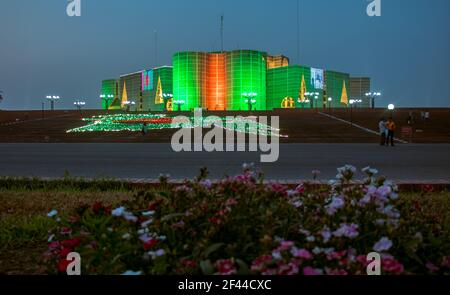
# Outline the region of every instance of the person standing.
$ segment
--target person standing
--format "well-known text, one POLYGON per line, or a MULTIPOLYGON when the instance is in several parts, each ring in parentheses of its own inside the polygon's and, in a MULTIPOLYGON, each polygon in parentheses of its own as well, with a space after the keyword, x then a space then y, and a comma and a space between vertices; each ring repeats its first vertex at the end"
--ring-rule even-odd
POLYGON ((392 117, 390 117, 386 125, 388 132, 387 140, 386 144, 389 145, 394 146, 394 139, 395 135, 396 125, 392 117))
POLYGON ((381 118, 379 122, 380 141, 380 143, 381 146, 387 145, 386 144, 387 131, 386 124, 386 120, 383 118, 381 118))
POLYGON ((148 131, 148 124, 145 122, 142 127, 142 130, 141 131, 143 136, 147 135, 148 131))

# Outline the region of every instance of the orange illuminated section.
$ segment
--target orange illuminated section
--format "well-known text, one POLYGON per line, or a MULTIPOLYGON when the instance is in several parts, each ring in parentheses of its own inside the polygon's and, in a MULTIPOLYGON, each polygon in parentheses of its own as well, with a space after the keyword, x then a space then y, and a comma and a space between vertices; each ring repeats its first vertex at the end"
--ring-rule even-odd
POLYGON ((222 53, 212 53, 208 55, 208 60, 206 70, 206 80, 205 91, 206 95, 205 100, 205 107, 209 110, 225 110, 226 108, 227 87, 226 70, 226 54, 222 53))

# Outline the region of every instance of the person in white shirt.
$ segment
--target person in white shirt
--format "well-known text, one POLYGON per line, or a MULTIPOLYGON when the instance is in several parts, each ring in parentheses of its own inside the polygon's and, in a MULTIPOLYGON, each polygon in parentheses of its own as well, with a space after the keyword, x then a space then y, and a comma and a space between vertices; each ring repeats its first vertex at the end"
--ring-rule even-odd
POLYGON ((379 123, 380 141, 380 145, 382 146, 386 145, 386 140, 387 132, 386 121, 383 117, 382 119, 380 119, 379 123))

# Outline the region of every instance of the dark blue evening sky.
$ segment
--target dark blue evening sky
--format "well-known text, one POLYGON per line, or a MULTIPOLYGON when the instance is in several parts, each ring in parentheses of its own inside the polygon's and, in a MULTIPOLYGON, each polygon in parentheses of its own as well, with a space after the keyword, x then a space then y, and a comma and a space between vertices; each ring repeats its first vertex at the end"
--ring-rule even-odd
POLYGON ((384 95, 379 104, 395 103, 400 106, 450 106, 450 97, 448 89, 450 74, 450 0, 382 0, 382 17, 369 18, 366 13, 367 0, 300 0, 300 33, 301 43, 300 60, 297 59, 296 38, 296 0, 82 0, 82 16, 71 18, 66 15, 67 0, 0 0, 0 90, 4 91, 5 100, 0 106, 4 109, 38 109, 47 94, 57 94, 63 98, 58 107, 71 108, 75 99, 86 99, 89 108, 101 107, 99 99, 101 80, 159 65, 170 65, 173 52, 189 50, 210 51, 220 49, 219 21, 221 13, 225 14, 225 49, 254 49, 290 56, 291 62, 372 77, 373 89, 382 91, 384 95), (158 64, 155 60, 154 30, 158 31, 158 64))

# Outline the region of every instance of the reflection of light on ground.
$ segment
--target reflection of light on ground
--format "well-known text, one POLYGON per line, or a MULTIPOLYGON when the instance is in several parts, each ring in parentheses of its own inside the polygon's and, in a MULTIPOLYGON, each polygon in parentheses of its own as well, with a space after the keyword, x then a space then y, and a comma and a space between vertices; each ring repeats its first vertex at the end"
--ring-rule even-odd
MULTIPOLYGON (((96 116, 89 118, 84 118, 83 121, 89 123, 81 127, 68 130, 67 133, 103 132, 140 132, 144 123, 147 123, 147 130, 179 129, 177 128, 193 128, 198 127, 199 122, 193 118, 179 121, 178 118, 176 124, 173 123, 173 118, 162 114, 115 114, 111 115, 106 115, 96 116)), ((216 120, 212 117, 207 117, 200 120, 203 127, 217 127, 229 131, 235 131, 250 134, 258 134, 262 136, 288 137, 279 133, 280 129, 256 122, 257 117, 250 117, 246 118, 240 117, 221 117, 222 124, 218 124, 216 120)))

